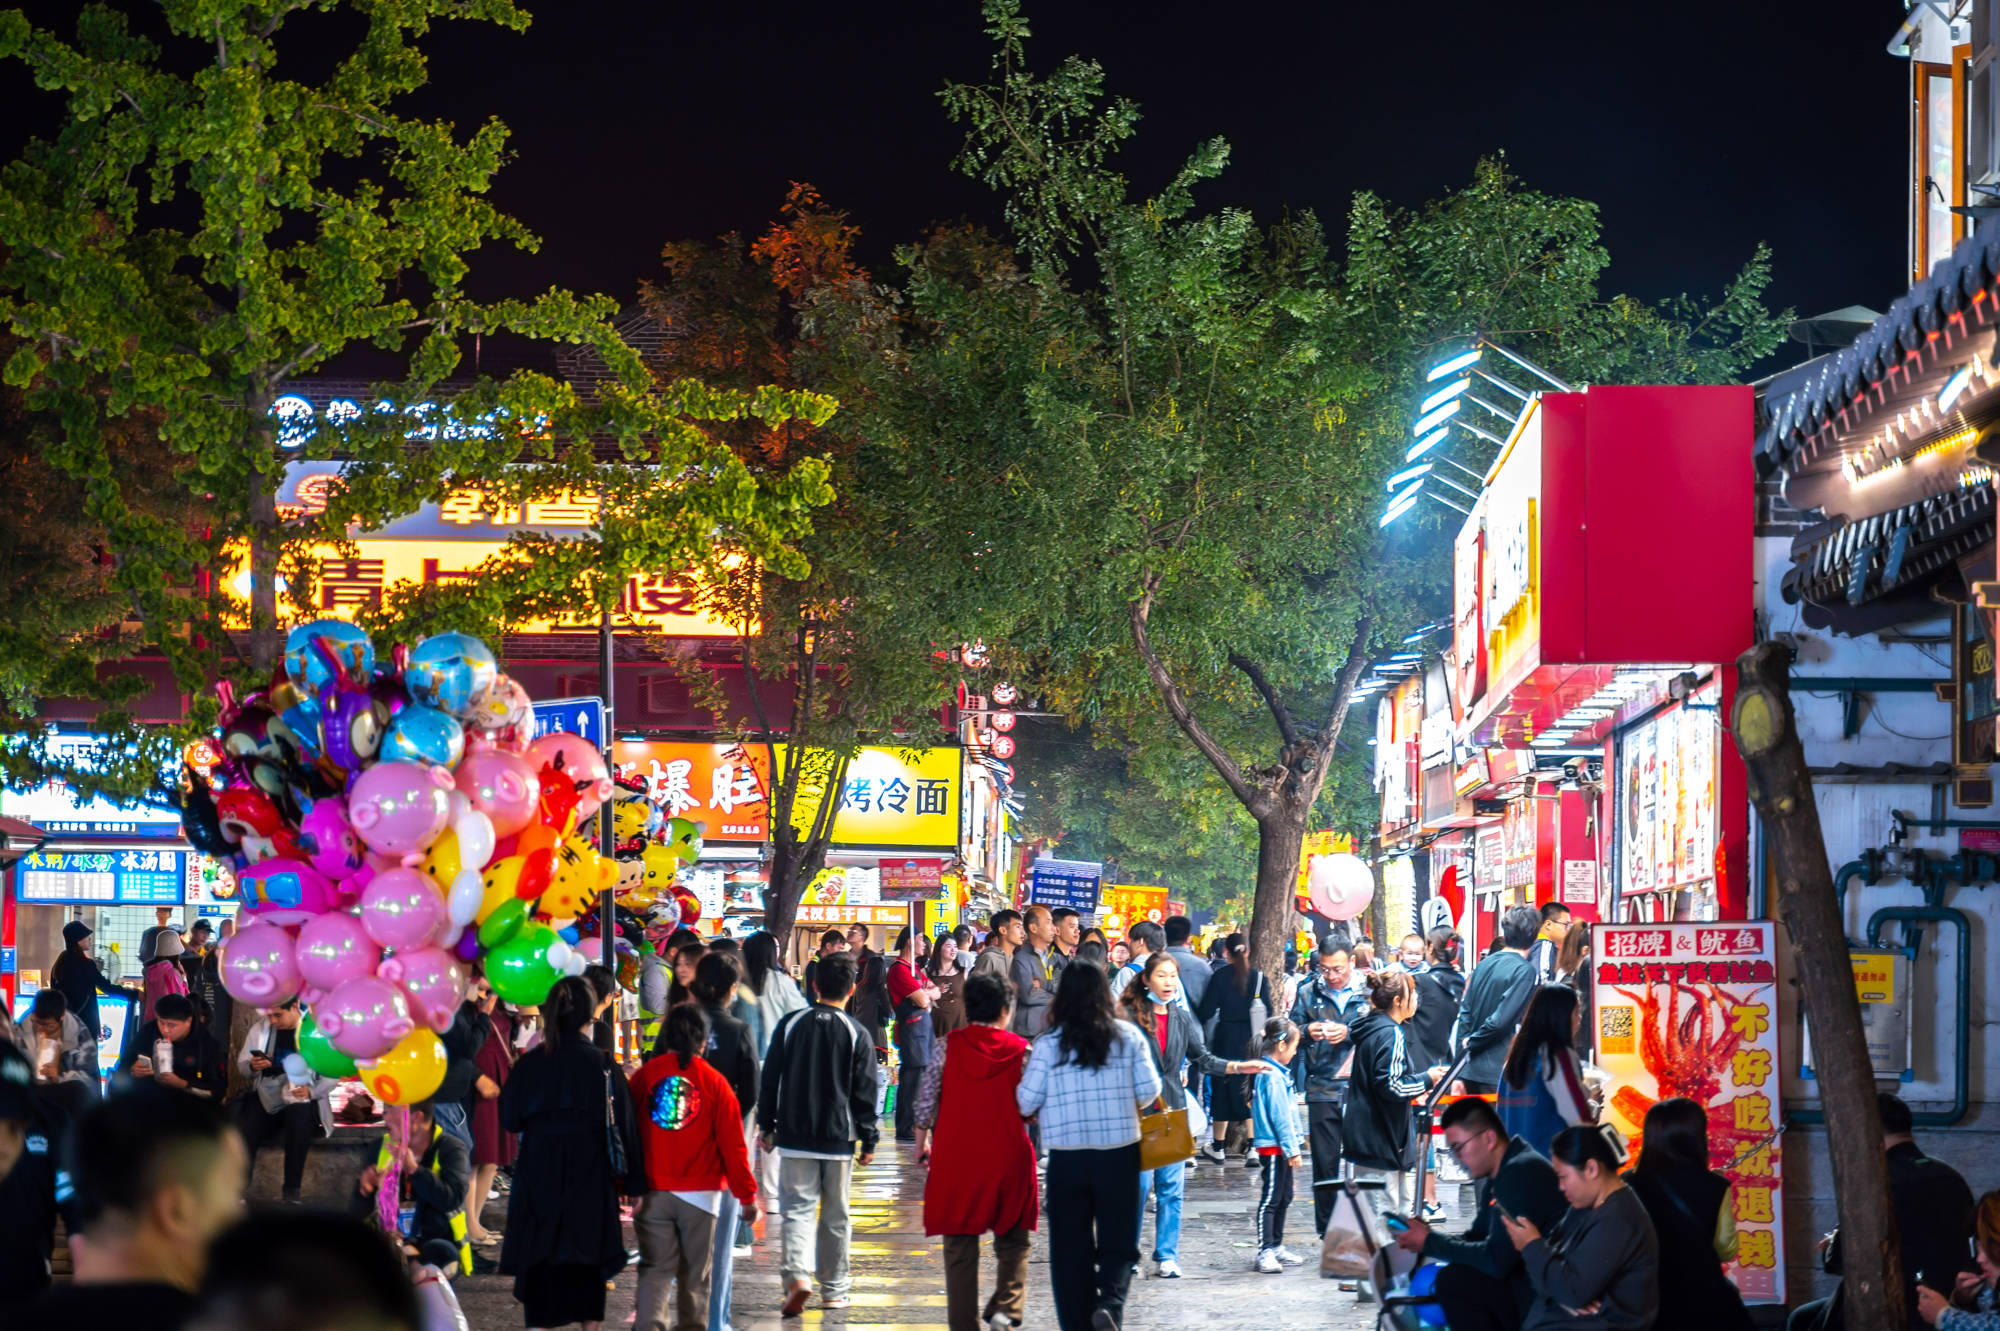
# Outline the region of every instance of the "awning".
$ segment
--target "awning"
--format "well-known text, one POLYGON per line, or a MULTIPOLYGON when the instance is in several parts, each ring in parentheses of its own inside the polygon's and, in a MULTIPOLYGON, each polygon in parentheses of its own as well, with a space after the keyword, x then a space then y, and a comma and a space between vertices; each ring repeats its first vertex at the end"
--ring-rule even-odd
MULTIPOLYGON (((1959 559, 1995 540, 1995 491, 1991 480, 1942 494, 1860 522, 1830 522, 1801 535, 1812 539, 1794 543, 1794 567, 1782 577, 1781 590, 1786 602, 1802 605, 1802 619, 1811 628, 1832 628, 1852 636, 1938 613, 1932 592, 1942 583, 1963 584, 1958 574, 1959 559)), ((1955 599, 1964 599, 1963 586, 1950 587, 1955 599)))

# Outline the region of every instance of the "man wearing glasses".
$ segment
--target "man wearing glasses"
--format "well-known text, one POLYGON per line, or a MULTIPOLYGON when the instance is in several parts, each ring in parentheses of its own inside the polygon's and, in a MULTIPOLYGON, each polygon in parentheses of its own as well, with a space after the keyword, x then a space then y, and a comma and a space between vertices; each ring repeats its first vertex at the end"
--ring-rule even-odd
POLYGON ((1533 1291, 1523 1263, 1500 1219, 1501 1215, 1530 1220, 1546 1234, 1567 1207, 1551 1163, 1517 1136, 1509 1138, 1491 1102, 1470 1096, 1451 1102, 1440 1119, 1445 1145, 1477 1182, 1476 1216, 1466 1235, 1455 1239, 1436 1232, 1420 1218, 1413 1218, 1397 1238, 1398 1247, 1450 1264, 1439 1271, 1435 1291, 1448 1325, 1455 1331, 1519 1331, 1533 1300, 1533 1291))

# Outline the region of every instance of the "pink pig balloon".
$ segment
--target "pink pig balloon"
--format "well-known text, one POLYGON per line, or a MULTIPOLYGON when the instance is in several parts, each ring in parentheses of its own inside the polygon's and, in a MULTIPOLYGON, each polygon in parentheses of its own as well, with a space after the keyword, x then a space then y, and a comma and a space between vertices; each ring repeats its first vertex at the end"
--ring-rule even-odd
POLYGON ((297 840, 305 857, 320 874, 336 882, 352 878, 366 867, 362 842, 350 826, 347 801, 337 796, 315 801, 301 819, 297 840))
POLYGON ((364 1062, 383 1056, 415 1028, 404 994, 396 985, 374 975, 347 980, 312 1006, 314 1020, 336 1048, 353 1059, 364 1062))
POLYGON ((296 964, 293 939, 281 928, 268 922, 252 921, 222 943, 220 965, 225 990, 236 1000, 258 1007, 276 1006, 285 1003, 300 991, 302 980, 296 964))
POLYGON ((536 819, 540 790, 535 767, 526 759, 515 753, 495 749, 468 752, 455 769, 456 788, 466 796, 472 808, 485 813, 498 837, 513 836, 525 828, 536 819))
POLYGON ((445 768, 403 762, 380 762, 358 775, 349 791, 349 820, 370 851, 413 865, 446 826, 449 817, 452 776, 445 768))
POLYGON ((426 876, 412 868, 392 868, 377 875, 363 892, 360 905, 360 921, 368 936, 382 946, 400 950, 422 948, 434 941, 449 923, 449 911, 441 894, 426 876))
POLYGON ((590 817, 613 792, 614 784, 601 751, 577 735, 566 733, 552 733, 538 738, 529 745, 526 757, 537 772, 550 765, 566 779, 574 780, 578 796, 576 811, 579 822, 590 817))
POLYGON ((344 911, 334 911, 308 921, 299 931, 296 953, 298 968, 307 985, 322 996, 348 981, 373 974, 380 959, 380 948, 354 916, 344 911))
POLYGON ((413 1018, 435 1033, 442 1035, 450 1028, 464 998, 467 982, 465 970, 456 958, 440 948, 429 947, 398 954, 383 961, 377 973, 398 986, 404 994, 413 1018))

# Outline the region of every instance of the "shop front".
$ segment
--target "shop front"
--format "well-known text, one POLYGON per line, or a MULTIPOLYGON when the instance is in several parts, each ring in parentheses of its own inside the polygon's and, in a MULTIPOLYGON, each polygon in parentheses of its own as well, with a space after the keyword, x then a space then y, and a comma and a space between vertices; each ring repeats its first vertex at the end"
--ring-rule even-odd
POLYGON ((1746 917, 1747 799, 1740 759, 1721 739, 1719 718, 1734 689, 1723 668, 1752 643, 1750 393, 1746 388, 1604 388, 1536 397, 1502 448, 1457 539, 1452 675, 1463 712, 1458 738, 1464 749, 1533 754, 1534 768, 1508 789, 1499 865, 1474 853, 1475 896, 1494 905, 1560 901, 1581 918, 1633 922, 1746 917))

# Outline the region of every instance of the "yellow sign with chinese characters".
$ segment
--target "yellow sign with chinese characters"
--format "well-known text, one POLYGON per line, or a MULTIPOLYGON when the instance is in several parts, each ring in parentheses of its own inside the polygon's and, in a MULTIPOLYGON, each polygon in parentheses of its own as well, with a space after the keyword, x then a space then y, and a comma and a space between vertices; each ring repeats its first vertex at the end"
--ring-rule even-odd
MULTIPOLYGON (((389 539, 366 537, 356 540, 351 556, 332 545, 315 548, 314 617, 352 619, 362 608, 378 603, 387 589, 401 584, 423 584, 475 578, 480 564, 504 550, 505 542, 487 540, 389 539)), ((692 578, 666 573, 633 575, 628 581, 616 616, 620 628, 641 629, 675 637, 735 637, 739 629, 698 607, 698 587, 692 578)), ((573 619, 539 620, 507 626, 522 634, 593 631, 598 627, 596 612, 585 609, 573 619)), ((236 593, 242 598, 248 591, 247 574, 238 574, 236 593)), ((244 566, 244 550, 239 546, 230 549, 240 569, 244 566)))
MULTIPOLYGON (((962 749, 946 747, 907 751, 883 747, 863 748, 848 766, 832 839, 835 845, 860 848, 919 849, 956 852, 959 844, 962 773, 962 749)), ((793 824, 803 836, 811 828, 825 794, 824 779, 814 780, 810 764, 793 804, 793 824)), ((789 761, 786 745, 777 747, 780 766, 789 761)), ((775 790, 782 781, 782 772, 770 784, 775 790)))

